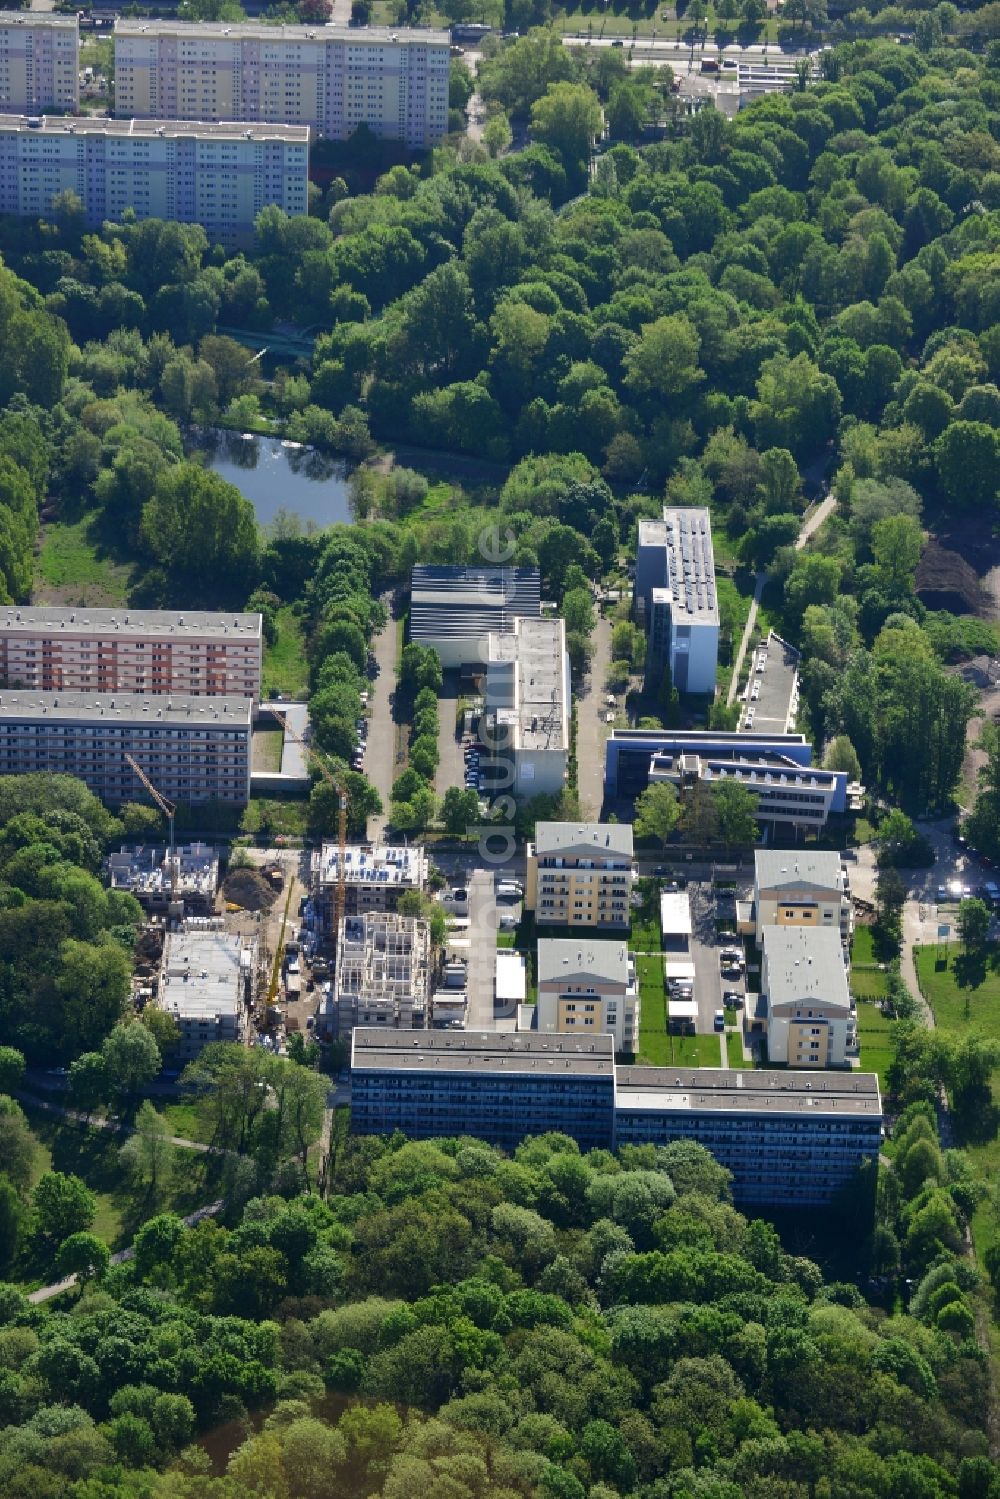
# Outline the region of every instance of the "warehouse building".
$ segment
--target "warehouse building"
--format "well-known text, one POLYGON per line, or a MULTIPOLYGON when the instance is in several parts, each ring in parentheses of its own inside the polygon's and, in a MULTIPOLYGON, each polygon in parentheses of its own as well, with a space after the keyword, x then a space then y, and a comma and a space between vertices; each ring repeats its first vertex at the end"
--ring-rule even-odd
POLYGON ((282 120, 335 140, 346 140, 363 124, 380 138, 401 140, 416 150, 436 145, 447 133, 450 47, 448 32, 404 28, 214 23, 187 23, 173 19, 119 19, 115 25, 116 111, 118 115, 173 120, 282 120))
POLYGON ((479 736, 493 752, 493 765, 499 762, 501 777, 493 789, 527 799, 542 794, 559 794, 568 774, 571 706, 570 673, 564 621, 560 618, 515 618, 511 632, 489 634, 485 693, 485 711, 479 736))
POLYGON ((488 659, 488 643, 491 632, 511 633, 518 618, 540 616, 540 575, 537 567, 468 567, 419 565, 412 568, 409 634, 411 642, 436 651, 445 670, 467 667, 484 669, 488 659))
POLYGON ((336 946, 336 961, 332 995, 333 1025, 323 1027, 345 1037, 357 1026, 384 1026, 406 1031, 423 1028, 428 1024, 431 969, 429 923, 422 918, 402 916, 392 912, 370 912, 363 915, 346 916, 336 946))
POLYGON ((216 930, 186 928, 166 935, 161 971, 158 1005, 175 1019, 181 1036, 176 1056, 184 1064, 198 1055, 205 1045, 218 1042, 244 1042, 252 1006, 256 953, 254 945, 241 936, 216 930))
POLYGON ((265 206, 277 206, 290 215, 307 214, 309 128, 300 125, 231 122, 207 123, 157 119, 144 120, 0 114, 0 213, 33 218, 51 218, 56 198, 69 191, 81 200, 86 226, 96 229, 131 212, 138 220, 153 219, 202 225, 210 241, 232 248, 253 244, 256 218, 265 206))
POLYGON ((719 616, 709 510, 696 507, 665 507, 662 520, 639 520, 635 586, 636 610, 647 633, 646 688, 656 692, 666 671, 672 684, 682 694, 715 695, 720 620, 719 616))
POLYGON ((526 1137, 556 1130, 572 1136, 583 1149, 693 1139, 704 1145, 732 1174, 737 1205, 821 1206, 829 1203, 863 1164, 876 1159, 881 1143, 882 1109, 877 1076, 852 1072, 836 1074, 615 1066, 611 1035, 581 1037, 446 1031, 407 1036, 399 1032, 358 1029, 352 1039, 352 1129, 359 1134, 390 1133, 398 1128, 416 1139, 474 1134, 510 1150, 526 1137))
POLYGON ((629 902, 635 870, 633 864, 633 830, 631 824, 537 822, 534 841, 527 844, 525 908, 535 913, 536 924, 580 926, 627 930, 630 920, 629 902))
POLYGON ((187 804, 217 801, 243 807, 249 800, 251 756, 252 702, 247 697, 148 697, 126 693, 100 694, 73 692, 0 692, 0 774, 62 773, 77 777, 110 806, 146 798, 144 787, 124 758, 131 754, 161 795, 172 801, 187 804))
POLYGON ((77 17, 32 11, 5 11, 0 11, 0 112, 34 115, 49 111, 75 113, 79 106, 79 31, 77 17))
POLYGON ((238 696, 259 699, 262 667, 262 616, 258 613, 217 613, 185 611, 8 606, 0 609, 0 687, 43 691, 112 692, 198 696, 238 696))

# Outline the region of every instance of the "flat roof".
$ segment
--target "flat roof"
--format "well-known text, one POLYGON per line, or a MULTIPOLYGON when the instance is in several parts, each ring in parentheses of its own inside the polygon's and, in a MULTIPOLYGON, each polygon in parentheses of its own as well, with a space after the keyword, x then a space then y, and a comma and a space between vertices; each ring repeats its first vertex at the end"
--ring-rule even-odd
POLYGON ((782 926, 765 925, 762 931, 762 987, 765 982, 769 1008, 811 1003, 850 1011, 851 999, 839 928, 782 926))
MULTIPOLYGON (((168 848, 161 846, 121 847, 120 852, 109 855, 106 866, 112 888, 124 889, 149 895, 169 891, 172 883, 168 848)), ((177 888, 182 893, 198 893, 208 896, 214 896, 218 883, 220 853, 218 849, 209 845, 197 843, 174 848, 177 871, 177 888)))
POLYGON ((581 938, 542 938, 537 941, 537 979, 539 984, 574 979, 591 977, 599 981, 626 984, 628 980, 628 946, 624 939, 581 938))
POLYGON ((606 1032, 583 1038, 533 1032, 425 1031, 418 1034, 358 1026, 352 1034, 352 1068, 356 1070, 396 1070, 418 1072, 468 1072, 539 1075, 557 1073, 583 1078, 614 1080, 614 1037, 606 1032))
POLYGON ((665 936, 690 936, 692 932, 692 924, 690 898, 687 892, 662 892, 660 899, 660 917, 661 933, 665 936))
POLYGON ((780 732, 788 731, 795 720, 798 707, 798 676, 799 652, 771 630, 766 641, 752 653, 746 700, 742 705, 740 723, 745 724, 749 718, 751 726, 763 731, 773 728, 780 732))
POLYGON ((613 728, 608 742, 639 747, 667 744, 682 746, 714 746, 721 750, 725 747, 760 747, 785 745, 795 747, 811 746, 804 734, 792 732, 774 734, 758 731, 702 729, 698 730, 613 728))
POLYGON ((254 641, 262 638, 262 615, 258 613, 225 613, 219 612, 76 608, 10 606, 0 609, 0 635, 34 636, 40 634, 75 636, 112 635, 137 638, 161 637, 184 640, 205 637, 254 641))
MULTIPOLYGON (((479 642, 493 631, 511 631, 520 616, 537 617, 540 611, 540 575, 538 567, 468 567, 420 564, 413 567, 411 575, 410 639, 418 643, 455 639, 479 642)), ((469 661, 483 664, 478 656, 470 654, 469 661)))
POLYGON ((78 18, 76 14, 70 16, 41 12, 0 10, 0 26, 7 27, 31 27, 40 26, 70 29, 78 33, 78 18))
POLYGON ((569 743, 569 705, 566 692, 567 680, 565 626, 562 618, 523 617, 516 620, 511 632, 491 632, 489 636, 486 696, 487 711, 496 711, 498 724, 511 723, 516 727, 517 738, 513 748, 524 751, 567 750, 569 743), (508 695, 509 679, 498 685, 506 667, 513 668, 513 700, 508 695))
POLYGON ((771 849, 755 849, 755 885, 758 890, 808 886, 825 891, 841 890, 844 884, 841 854, 835 851, 802 848, 789 850, 771 849))
POLYGON ((158 35, 196 39, 200 37, 222 40, 266 40, 346 42, 356 45, 395 42, 405 45, 450 45, 449 31, 426 28, 393 28, 381 26, 350 27, 333 23, 316 25, 295 24, 272 26, 260 23, 185 22, 174 19, 149 19, 119 18, 114 25, 114 35, 158 35))
POLYGON ((719 625, 710 513, 705 507, 665 507, 663 516, 666 532, 667 566, 667 589, 671 596, 671 614, 675 623, 682 622, 719 625))
POLYGON ((514 1002, 523 1003, 526 997, 526 964, 524 956, 511 950, 499 949, 496 952, 496 972, 495 989, 497 1001, 505 1004, 514 1002))
POLYGON ((534 850, 537 856, 576 854, 583 857, 616 856, 632 859, 634 844, 632 824, 624 823, 611 824, 540 821, 535 824, 534 850))
POLYGON ((3 690, 0 694, 0 721, 87 722, 157 723, 181 725, 186 728, 201 727, 222 727, 251 730, 253 705, 251 698, 233 696, 201 697, 176 694, 150 696, 135 693, 66 691, 48 692, 3 690))
POLYGON ((880 1120, 882 1113, 877 1074, 850 1071, 822 1072, 637 1067, 618 1067, 616 1101, 616 1110, 683 1111, 849 1116, 880 1120))
MULTIPOLYGON (((421 884, 426 875, 427 861, 424 851, 417 845, 346 845, 345 850, 345 882, 350 885, 395 885, 409 888, 421 884)), ((336 843, 324 842, 314 868, 321 884, 336 884, 339 870, 339 849, 336 843)))
POLYGON ((242 979, 251 951, 240 936, 223 931, 183 929, 166 935, 161 974, 160 1006, 184 1020, 236 1014, 242 1003, 242 979))
POLYGON ((310 126, 253 122, 209 122, 149 119, 120 119, 91 116, 34 116, 2 114, 0 118, 0 132, 21 133, 31 136, 72 136, 83 135, 126 138, 214 138, 232 140, 275 140, 308 145, 311 135, 310 126))

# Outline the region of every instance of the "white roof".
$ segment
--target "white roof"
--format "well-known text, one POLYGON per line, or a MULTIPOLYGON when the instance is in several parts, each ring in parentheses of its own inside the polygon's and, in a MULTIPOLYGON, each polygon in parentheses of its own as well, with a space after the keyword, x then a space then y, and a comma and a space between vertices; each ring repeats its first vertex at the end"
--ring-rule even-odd
POLYGON ((815 849, 795 849, 791 850, 759 849, 755 851, 755 881, 757 889, 778 889, 795 886, 810 886, 825 890, 836 891, 842 884, 842 860, 839 852, 815 849))
POLYGON ((513 1002, 524 1003, 526 996, 526 966, 524 956, 511 950, 498 949, 496 953, 496 998, 498 1002, 509 1003, 513 1002))
POLYGON ((540 857, 556 854, 578 853, 584 857, 607 856, 619 856, 631 858, 633 854, 633 827, 627 823, 593 823, 538 821, 535 827, 535 852, 540 857))
POLYGON ((762 931, 763 975, 767 988, 768 1008, 813 1003, 819 1006, 850 1010, 851 1001, 839 930, 831 927, 768 926, 762 931))
POLYGON ((665 936, 690 936, 692 932, 692 924, 689 895, 685 892, 663 892, 660 899, 660 917, 661 933, 665 936))
POLYGON ((537 942, 537 975, 539 984, 584 976, 599 982, 628 983, 628 951, 626 942, 620 939, 546 938, 537 942))
POLYGON ((668 1007, 668 1019, 688 1019, 696 1021, 698 1017, 699 1007, 696 1000, 685 1001, 670 999, 668 1007))

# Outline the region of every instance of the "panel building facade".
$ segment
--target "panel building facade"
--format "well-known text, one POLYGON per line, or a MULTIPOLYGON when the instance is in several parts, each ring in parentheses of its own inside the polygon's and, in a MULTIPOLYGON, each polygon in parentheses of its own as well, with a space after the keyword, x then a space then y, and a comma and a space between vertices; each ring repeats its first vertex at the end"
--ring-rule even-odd
POLYGON ((145 798, 143 786, 124 758, 130 753, 162 795, 177 803, 221 802, 245 806, 250 790, 252 703, 247 697, 146 697, 135 694, 4 692, 0 692, 0 774, 63 773, 79 778, 104 802, 113 805, 145 798))
POLYGON ((264 207, 275 204, 290 215, 305 215, 308 205, 308 127, 288 124, 198 123, 167 120, 140 120, 0 114, 0 212, 25 217, 50 218, 56 197, 70 191, 81 201, 88 226, 97 228, 131 210, 139 220, 151 218, 203 225, 210 240, 233 248, 253 242, 255 219, 264 207))
POLYGON ((718 654, 719 619, 709 510, 697 507, 665 507, 662 520, 639 520, 635 589, 637 612, 647 631, 647 686, 657 690, 665 670, 679 693, 714 695, 718 654))
POLYGON ((239 24, 120 19, 115 24, 116 111, 121 116, 189 120, 283 121, 304 126, 335 140, 345 140, 362 124, 379 137, 401 140, 416 150, 437 144, 448 130, 449 42, 448 32, 374 27, 239 24))
POLYGON ((221 613, 8 606, 0 611, 0 687, 35 689, 42 691, 119 692, 160 695, 260 697, 262 662, 262 616, 258 613, 221 613))
POLYGON ((2 10, 0 14, 0 111, 30 115, 51 111, 74 113, 79 107, 79 33, 77 17, 38 12, 2 10))
POLYGON ((537 822, 534 841, 527 844, 525 900, 526 909, 533 911, 538 925, 563 925, 627 930, 630 919, 629 903, 634 875, 633 858, 633 830, 631 824, 537 822))
POLYGON ((882 1110, 877 1075, 852 1072, 838 1074, 615 1066, 610 1034, 583 1038, 526 1033, 429 1032, 416 1036, 390 1031, 357 1029, 352 1042, 352 1129, 361 1134, 390 1133, 397 1128, 416 1138, 473 1134, 510 1149, 527 1136, 554 1130, 567 1133, 585 1148, 693 1139, 704 1145, 732 1174, 736 1204, 818 1206, 827 1205, 863 1165, 876 1158, 881 1144, 882 1110))

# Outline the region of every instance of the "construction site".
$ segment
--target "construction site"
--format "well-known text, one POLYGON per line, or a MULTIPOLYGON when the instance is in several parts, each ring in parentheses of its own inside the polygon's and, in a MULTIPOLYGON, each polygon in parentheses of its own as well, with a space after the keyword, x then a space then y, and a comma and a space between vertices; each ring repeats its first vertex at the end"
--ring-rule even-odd
POLYGON ((214 911, 220 871, 220 850, 207 844, 193 843, 174 849, 152 846, 123 847, 106 860, 106 871, 111 889, 133 895, 147 913, 178 917, 182 915, 209 915, 214 911))
POLYGON ((401 1029, 423 1029, 427 1021, 431 970, 431 949, 429 925, 423 918, 409 917, 390 912, 370 912, 363 915, 344 916, 337 945, 332 990, 321 1017, 322 1032, 332 1038, 348 1036, 355 1026, 383 1025, 401 1029))

